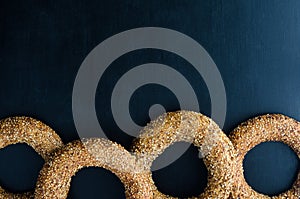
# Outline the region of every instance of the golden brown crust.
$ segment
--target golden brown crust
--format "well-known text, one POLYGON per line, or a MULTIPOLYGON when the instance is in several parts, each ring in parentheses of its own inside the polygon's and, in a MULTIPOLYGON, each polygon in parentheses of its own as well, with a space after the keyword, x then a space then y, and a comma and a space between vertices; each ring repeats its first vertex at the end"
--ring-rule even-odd
POLYGON ((300 123, 297 121, 286 116, 278 114, 266 114, 268 115, 259 116, 249 120, 241 124, 230 134, 230 138, 237 152, 237 170, 235 171, 237 180, 234 184, 234 188, 233 197, 243 199, 243 198, 270 199, 268 198, 277 199, 300 199, 300 172, 296 181, 291 189, 277 196, 271 197, 265 195, 257 192, 252 189, 247 183, 244 178, 243 171, 243 162, 244 158, 248 151, 257 145, 263 142, 272 141, 279 141, 284 143, 288 145, 295 151, 300 159, 300 123))
MULTIPOLYGON (((21 143, 25 143, 32 147, 33 149, 47 161, 50 154, 56 149, 62 146, 63 144, 59 136, 49 127, 43 123, 39 121, 29 117, 10 117, 0 121, 0 149, 12 144, 21 143)), ((6 191, 0 187, 0 198, 6 199, 9 198, 14 199, 18 199, 33 198, 33 193, 30 192, 22 194, 18 194, 10 193, 6 191)))
POLYGON ((232 185, 234 181, 233 174, 235 170, 235 151, 230 141, 218 126, 209 118, 199 113, 188 111, 179 111, 165 114, 150 123, 142 130, 141 134, 135 141, 132 147, 134 153, 139 159, 139 161, 143 162, 148 171, 148 176, 151 181, 151 186, 155 199, 164 198, 177 198, 166 195, 158 191, 152 179, 151 167, 152 163, 159 155, 163 153, 165 149, 176 142, 185 141, 193 144, 198 147, 204 158, 204 162, 209 172, 208 185, 203 193, 200 196, 192 198, 208 198, 221 199, 228 198, 232 190, 232 185))
POLYGON ((111 171, 118 177, 125 186, 126 193, 126 198, 139 199, 150 199, 152 195, 147 176, 145 174, 144 168, 137 162, 135 156, 132 155, 121 146, 108 140, 99 138, 94 138, 81 141, 75 141, 68 144, 54 153, 51 159, 45 164, 40 173, 36 187, 35 194, 35 199, 62 199, 67 198, 70 186, 71 179, 81 168, 88 167, 101 167, 111 171))
MULTIPOLYGON (((69 190, 71 179, 80 168, 92 166, 101 167, 111 171, 124 183, 127 198, 138 199, 149 199, 176 198, 162 193, 158 191, 152 179, 151 166, 153 161, 168 147, 177 142, 183 141, 192 143, 199 148, 209 172, 208 177, 208 185, 201 195, 193 198, 228 198, 284 199, 300 199, 300 174, 291 189, 277 196, 271 197, 256 192, 246 182, 243 175, 243 160, 248 151, 262 142, 271 141, 280 141, 290 146, 300 158, 300 123, 286 116, 278 114, 268 114, 251 119, 239 125, 230 135, 231 142, 217 125, 209 118, 199 113, 188 111, 179 111, 165 114, 147 125, 142 131, 140 136, 134 141, 133 148, 134 155, 132 155, 121 146, 108 140, 97 138, 71 142, 64 146, 60 138, 51 128, 39 121, 28 117, 12 117, 0 121, 0 149, 12 144, 25 143, 32 147, 46 160, 45 164, 39 176, 34 195, 36 199, 62 199, 66 198, 69 190)), ((33 198, 33 193, 15 194, 6 191, 0 187, 0 199, 24 199, 33 198)))

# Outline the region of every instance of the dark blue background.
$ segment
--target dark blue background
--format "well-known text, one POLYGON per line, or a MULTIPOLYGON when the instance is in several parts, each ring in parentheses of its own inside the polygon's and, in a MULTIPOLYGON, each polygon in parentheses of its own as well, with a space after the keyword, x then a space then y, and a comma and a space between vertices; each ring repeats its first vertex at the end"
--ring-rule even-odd
MULTIPOLYGON (((115 34, 128 29, 146 26, 157 26, 177 30, 195 39, 208 51, 218 67, 223 78, 227 95, 227 115, 224 130, 227 134, 241 122, 256 115, 273 112, 283 113, 300 121, 300 1, 296 0, 285 1, 275 0, 242 0, 191 0, 187 1, 177 0, 145 1, 124 0, 94 1, 75 0, 55 1, 51 0, 45 1, 31 0, 27 1, 1 0, 0 8, 0 118, 16 115, 27 115, 42 120, 56 130, 65 143, 78 138, 72 116, 72 90, 77 71, 85 57, 94 47, 107 38, 115 34)), ((154 50, 141 50, 124 55, 114 62, 99 82, 96 107, 100 122, 104 129, 114 133, 107 136, 129 148, 132 138, 120 130, 111 119, 109 107, 110 93, 115 81, 125 72, 136 65, 149 62, 164 63, 175 68, 184 65, 182 72, 193 86, 199 99, 201 112, 210 115, 210 101, 207 89, 201 77, 196 76, 190 65, 175 55, 166 52, 154 50), (99 96, 100 91, 105 91, 108 96, 99 96)), ((245 158, 245 176, 250 185, 258 191, 271 195, 276 194, 289 188, 294 180, 299 169, 299 160, 290 148, 281 143, 270 143, 260 145, 252 150, 245 158)), ((173 195, 183 197, 199 194, 205 186, 207 173, 202 161, 197 158, 197 149, 192 147, 177 161, 168 167, 154 173, 154 178, 160 190, 173 195)), ((0 151, 0 184, 12 191, 32 190, 43 161, 34 151, 25 145, 10 146, 0 151)), ((124 198, 122 185, 115 176, 101 168, 83 169, 72 181, 69 198, 124 198)), ((144 124, 148 122, 147 110, 143 108, 155 103, 163 103, 168 111, 179 109, 177 100, 165 87, 149 85, 138 89, 132 97, 130 108, 131 115, 137 123, 144 124)))

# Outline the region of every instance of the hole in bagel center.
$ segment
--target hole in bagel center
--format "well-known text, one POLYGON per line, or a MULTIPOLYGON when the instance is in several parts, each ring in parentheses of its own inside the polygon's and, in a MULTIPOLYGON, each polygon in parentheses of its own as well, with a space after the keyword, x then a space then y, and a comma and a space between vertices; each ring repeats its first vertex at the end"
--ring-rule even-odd
POLYGON ((199 158, 199 152, 197 147, 192 144, 184 142, 177 142, 166 149, 153 163, 151 168, 152 172, 152 176, 156 186, 161 193, 169 195, 176 197, 184 198, 188 197, 197 196, 201 194, 204 190, 207 185, 208 172, 203 160, 199 158), (182 154, 182 150, 186 151, 182 154), (170 159, 171 156, 175 157, 170 159), (155 170, 156 167, 159 170, 155 170))
POLYGON ((77 172, 75 176, 73 176, 71 182, 71 186, 68 195, 68 199, 91 199, 108 198, 112 198, 125 199, 125 190, 124 186, 118 177, 110 171, 103 168, 97 167, 89 167, 81 169, 77 172))
POLYGON ((256 191, 270 196, 274 196, 286 191, 291 188, 297 177, 299 170, 300 166, 300 162, 298 157, 296 153, 287 145, 281 142, 265 142, 256 146, 247 153, 244 159, 243 163, 244 171, 244 175, 245 179, 250 186, 256 191))
POLYGON ((0 150, 0 185, 5 189, 10 192, 16 193, 20 193, 34 190, 36 182, 39 172, 43 166, 44 162, 43 158, 36 152, 35 152, 33 148, 28 145, 24 143, 17 143, 19 144, 10 145, 5 147, 0 150))

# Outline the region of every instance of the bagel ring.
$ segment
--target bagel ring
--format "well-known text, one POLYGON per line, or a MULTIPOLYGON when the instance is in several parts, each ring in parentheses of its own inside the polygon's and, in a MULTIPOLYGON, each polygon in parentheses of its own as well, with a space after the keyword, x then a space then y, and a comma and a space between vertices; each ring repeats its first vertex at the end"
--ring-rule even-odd
POLYGON ((229 139, 218 126, 218 125, 209 118, 199 113, 188 111, 178 111, 164 114, 149 124, 142 130, 140 135, 134 142, 132 149, 134 153, 145 165, 148 171, 148 175, 151 182, 154 199, 171 198, 176 198, 162 193, 158 190, 152 178, 151 167, 152 163, 159 155, 163 153, 166 148, 175 143, 182 141, 192 143, 199 149, 204 158, 204 162, 208 170, 208 184, 203 193, 198 196, 192 198, 208 198, 221 199, 228 198, 232 190, 232 185, 234 181, 233 175, 235 168, 235 151, 229 139))
POLYGON ((121 146, 108 140, 100 138, 91 138, 89 139, 74 141, 66 145, 54 153, 50 161, 44 165, 40 173, 36 187, 35 194, 35 199, 62 199, 67 198, 70 186, 72 176, 74 176, 81 168, 88 167, 100 167, 109 170, 117 176, 124 185, 126 198, 139 199, 151 199, 151 192, 147 177, 144 173, 144 168, 136 162, 136 158, 121 146))
POLYGON ((270 198, 275 199, 281 199, 285 198, 292 199, 300 199, 300 172, 292 188, 289 190, 276 196, 270 197, 263 194, 259 193, 254 190, 249 186, 244 178, 243 171, 243 161, 246 154, 250 150, 260 143, 270 141, 279 141, 284 143, 291 147, 295 152, 300 159, 300 123, 293 119, 283 115, 279 114, 268 114, 266 115, 259 116, 242 123, 236 128, 233 131, 230 135, 230 138, 237 152, 237 160, 236 181, 234 185, 234 192, 232 193, 234 198, 241 198, 239 199, 247 198, 266 199, 270 198))
MULTIPOLYGON (((47 161, 50 154, 56 149, 62 146, 63 144, 59 136, 49 127, 43 123, 39 121, 29 117, 10 117, 0 121, 0 149, 1 149, 9 145, 20 143, 25 143, 32 147, 39 155, 41 155, 44 160, 47 161)), ((32 198, 34 193, 28 192, 20 194, 15 193, 11 193, 5 190, 0 186, 0 198, 4 198, 17 199, 21 198, 23 199, 28 198, 32 198)))

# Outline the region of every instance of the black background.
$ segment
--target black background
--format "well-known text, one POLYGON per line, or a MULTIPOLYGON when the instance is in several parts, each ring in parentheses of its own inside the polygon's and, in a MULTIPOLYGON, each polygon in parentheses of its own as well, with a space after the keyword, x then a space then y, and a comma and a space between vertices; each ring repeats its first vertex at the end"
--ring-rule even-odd
MULTIPOLYGON (((65 143, 78 139, 72 116, 72 88, 78 70, 83 60, 94 47, 107 38, 119 32, 138 27, 153 26, 168 28, 179 31, 191 37, 200 43, 212 57, 219 69, 224 81, 227 97, 227 115, 224 130, 227 134, 242 121, 257 115, 267 113, 281 113, 300 120, 300 1, 260 0, 247 1, 229 0, 188 0, 136 1, 132 0, 88 1, 81 0, 49 1, 30 0, 26 1, 2 0, 0 6, 0 118, 17 115, 25 115, 34 117, 43 121, 57 131, 65 143)), ((111 119, 110 104, 110 93, 115 81, 125 72, 136 65, 149 62, 164 63, 177 69, 181 66, 186 66, 181 72, 189 80, 196 92, 199 99, 201 112, 210 115, 210 100, 207 88, 201 77, 197 77, 187 62, 170 53, 156 50, 140 50, 124 55, 114 62, 99 82, 96 103, 98 117, 105 130, 114 133, 107 135, 110 139, 118 142, 128 149, 133 138, 122 132, 111 119), (101 96, 99 91, 105 91, 108 96, 101 96)), ((248 153, 244 162, 246 179, 252 187, 261 192, 271 195, 277 194, 289 188, 293 182, 299 169, 299 160, 293 151, 282 143, 267 143, 258 146, 248 153)), ((205 186, 207 174, 202 161, 197 158, 197 148, 191 147, 178 161, 159 171, 154 172, 154 178, 160 190, 175 196, 184 197, 199 194, 205 186)), ((39 171, 44 161, 27 145, 19 144, 14 146, 10 146, 0 151, 0 185, 11 191, 18 192, 33 189, 39 171)), ((100 168, 83 169, 73 178, 69 198, 124 198, 122 185, 115 176, 100 168)), ((146 85, 135 92, 131 99, 130 112, 135 122, 145 125, 149 120, 146 108, 155 103, 162 103, 168 111, 179 109, 175 96, 163 87, 155 85, 146 85)))

